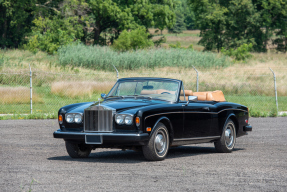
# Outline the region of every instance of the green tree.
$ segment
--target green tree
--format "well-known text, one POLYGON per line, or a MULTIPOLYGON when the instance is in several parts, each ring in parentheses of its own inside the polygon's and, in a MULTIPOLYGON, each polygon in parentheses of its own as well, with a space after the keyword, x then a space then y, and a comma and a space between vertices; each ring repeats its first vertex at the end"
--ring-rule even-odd
POLYGON ((286 52, 287 46, 287 0, 258 0, 254 2, 257 7, 258 10, 262 19, 262 25, 265 29, 266 30, 262 30, 264 34, 264 49, 266 50, 268 45, 268 41, 271 39, 275 32, 276 37, 273 42, 273 44, 277 45, 277 49, 286 52))
POLYGON ((229 10, 227 8, 219 4, 219 0, 212 1, 210 0, 204 0, 200 1, 194 0, 190 0, 191 7, 193 10, 195 14, 196 18, 196 23, 200 30, 200 36, 202 37, 199 43, 205 47, 205 50, 216 50, 219 52, 221 48, 225 46, 224 43, 224 32, 226 29, 226 22, 227 18, 226 14, 229 10))
POLYGON ((33 17, 33 11, 35 10, 35 6, 36 0, 1 0, 0 3, 0 47, 4 48, 5 47, 9 48, 14 47, 18 47, 20 43, 21 43, 25 40, 25 36, 29 31, 30 33, 33 17))
POLYGON ((262 51, 266 51, 268 43, 274 34, 277 36, 273 42, 280 49, 286 50, 286 46, 287 40, 286 41, 287 0, 205 0, 199 1, 193 0, 189 0, 190 5, 194 12, 195 12, 197 23, 201 31, 201 36, 202 38, 199 43, 205 47, 205 50, 212 50, 217 49, 218 52, 221 47, 230 48, 236 48, 244 44, 253 43, 253 50, 261 52, 262 51))
POLYGON ((147 33, 145 28, 144 27, 140 27, 138 28, 129 32, 126 30, 122 31, 119 37, 115 42, 113 46, 114 49, 122 52, 126 51, 142 49, 148 48, 154 45, 152 41, 149 38, 149 33, 147 33))
POLYGON ((186 30, 186 26, 184 20, 184 14, 178 10, 177 12, 176 10, 176 21, 173 27, 169 28, 169 32, 178 34, 184 32, 182 31, 186 30))
POLYGON ((51 54, 55 53, 59 47, 70 43, 76 40, 80 41, 84 35, 83 23, 88 24, 87 18, 83 14, 83 12, 88 5, 86 4, 84 0, 79 1, 73 0, 64 0, 59 4, 49 5, 49 1, 43 5, 38 5, 41 9, 38 10, 37 15, 39 15, 33 22, 32 33, 30 34, 28 43, 24 45, 24 48, 28 49, 33 52, 36 52, 40 50, 45 51, 51 54))
POLYGON ((195 29, 196 28, 195 21, 195 17, 192 7, 191 9, 191 5, 188 4, 188 0, 181 0, 182 13, 184 14, 184 22, 186 26, 186 29, 191 30, 191 29, 195 29))
POLYGON ((173 25, 175 17, 173 11, 175 7, 174 0, 163 1, 151 0, 129 0, 125 1, 111 0, 88 0, 94 21, 94 25, 92 25, 94 33, 94 44, 103 44, 101 37, 101 33, 108 30, 113 32, 114 35, 111 38, 111 42, 119 36, 120 32, 126 29, 135 29, 140 26, 144 26, 147 30, 149 27, 156 26, 162 29, 168 26, 173 25))

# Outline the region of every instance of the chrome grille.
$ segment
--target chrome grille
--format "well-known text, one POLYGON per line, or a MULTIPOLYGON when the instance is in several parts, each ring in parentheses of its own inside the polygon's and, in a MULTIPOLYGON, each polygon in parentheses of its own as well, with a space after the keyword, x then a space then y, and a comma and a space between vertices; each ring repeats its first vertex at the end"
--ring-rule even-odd
POLYGON ((93 106, 84 110, 84 131, 91 132, 112 132, 113 130, 113 110, 102 106, 93 106))

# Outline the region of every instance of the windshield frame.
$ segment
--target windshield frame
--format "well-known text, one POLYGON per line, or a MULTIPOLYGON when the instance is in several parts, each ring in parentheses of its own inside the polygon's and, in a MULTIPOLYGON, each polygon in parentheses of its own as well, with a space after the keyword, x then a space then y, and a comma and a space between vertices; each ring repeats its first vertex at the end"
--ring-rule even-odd
POLYGON ((132 97, 134 96, 133 95, 119 96, 118 97, 114 96, 110 97, 112 96, 110 94, 114 92, 118 87, 120 83, 127 82, 135 82, 148 81, 169 82, 174 82, 178 84, 177 89, 174 95, 175 95, 175 99, 173 100, 167 100, 155 97, 154 98, 147 95, 148 96, 140 95, 135 95, 134 97, 148 97, 146 98, 153 99, 162 100, 173 103, 178 102, 179 97, 180 93, 181 85, 182 87, 182 82, 181 80, 165 78, 151 78, 149 77, 145 78, 139 77, 137 78, 125 78, 119 79, 111 89, 108 94, 107 94, 105 99, 108 99, 108 97, 113 98, 121 98, 132 97))

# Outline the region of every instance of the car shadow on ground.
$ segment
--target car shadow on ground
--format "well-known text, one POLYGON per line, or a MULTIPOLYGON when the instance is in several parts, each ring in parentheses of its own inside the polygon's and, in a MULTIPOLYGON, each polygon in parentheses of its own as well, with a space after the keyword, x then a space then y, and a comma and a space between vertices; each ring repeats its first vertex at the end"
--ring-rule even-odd
MULTIPOLYGON (((144 161, 148 161, 144 158, 142 152, 137 152, 130 150, 124 151, 118 150, 120 151, 105 151, 97 152, 97 149, 96 151, 92 151, 92 152, 88 158, 78 158, 74 159, 68 156, 59 156, 46 158, 49 160, 64 161, 92 162, 113 163, 140 163, 144 161)), ((174 147, 170 148, 167 156, 166 159, 169 159, 185 157, 190 157, 200 155, 205 155, 214 153, 215 154, 217 153, 214 147, 210 147, 190 146, 182 146, 178 147, 174 147)), ((242 150, 244 150, 244 148, 235 148, 234 152, 242 150)))

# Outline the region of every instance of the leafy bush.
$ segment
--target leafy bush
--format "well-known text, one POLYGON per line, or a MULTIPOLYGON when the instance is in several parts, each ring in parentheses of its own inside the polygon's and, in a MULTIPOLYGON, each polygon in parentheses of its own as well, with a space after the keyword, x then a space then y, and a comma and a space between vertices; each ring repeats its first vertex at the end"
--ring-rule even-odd
POLYGON ((218 54, 207 52, 203 52, 191 51, 187 49, 159 49, 139 50, 132 52, 123 52, 119 53, 113 50, 109 47, 93 46, 88 46, 81 44, 72 44, 60 48, 58 51, 60 64, 63 66, 82 67, 94 69, 114 71, 112 64, 116 66, 118 70, 137 70, 140 68, 170 67, 184 67, 186 68, 194 66, 200 68, 223 67, 229 66, 230 64, 228 57, 224 56, 218 56, 218 54))
POLYGON ((149 37, 149 33, 147 33, 145 28, 143 27, 139 27, 141 28, 138 28, 129 32, 126 30, 125 30, 122 32, 117 40, 115 40, 113 47, 115 50, 123 52, 126 51, 142 49, 148 48, 154 45, 152 41, 147 37, 149 37))
POLYGON ((228 50, 227 50, 223 47, 222 46, 221 53, 223 53, 225 55, 232 57, 234 57, 236 61, 244 60, 244 61, 249 58, 253 56, 250 53, 250 52, 252 49, 253 45, 251 43, 249 44, 244 44, 239 47, 235 50, 232 48, 228 50))

